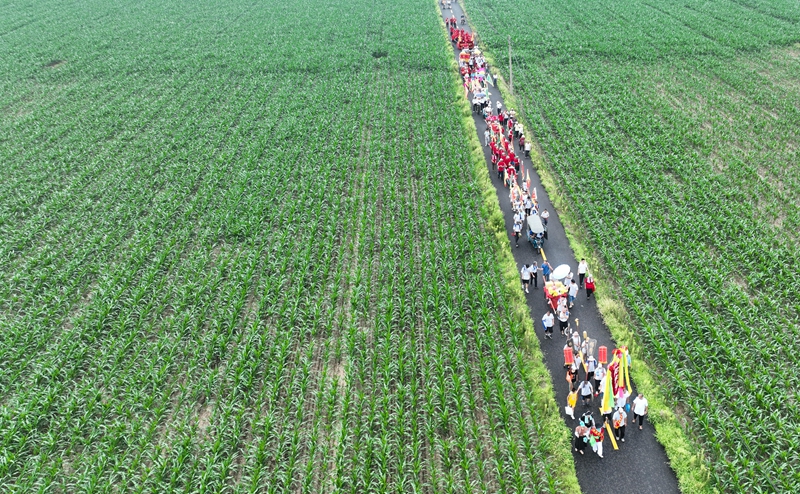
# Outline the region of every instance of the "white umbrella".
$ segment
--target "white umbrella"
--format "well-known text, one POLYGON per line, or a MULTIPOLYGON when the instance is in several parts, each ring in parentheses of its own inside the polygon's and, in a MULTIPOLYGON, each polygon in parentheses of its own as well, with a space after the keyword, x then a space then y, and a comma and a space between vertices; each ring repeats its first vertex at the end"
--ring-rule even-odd
POLYGON ((561 264, 554 269, 551 275, 551 279, 560 280, 566 278, 569 273, 571 272, 571 268, 566 264, 561 264))

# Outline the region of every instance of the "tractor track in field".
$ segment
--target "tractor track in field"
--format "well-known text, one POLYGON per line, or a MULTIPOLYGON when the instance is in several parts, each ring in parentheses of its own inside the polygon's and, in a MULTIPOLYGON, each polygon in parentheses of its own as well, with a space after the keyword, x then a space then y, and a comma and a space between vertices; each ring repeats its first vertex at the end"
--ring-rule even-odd
MULTIPOLYGON (((646 494, 671 494, 680 492, 676 476, 670 466, 664 447, 655 439, 653 426, 646 419, 642 432, 633 424, 631 412, 624 443, 618 443, 619 450, 613 449, 608 432, 604 445, 604 459, 600 458, 587 447, 585 455, 573 452, 578 481, 583 492, 591 494, 613 491, 646 494)), ((554 335, 552 340, 544 338, 540 320, 547 307, 542 291, 542 280, 539 276, 540 286, 525 296, 546 365, 551 375, 551 380, 562 417, 571 431, 578 423, 567 416, 563 411, 569 389, 563 366, 563 348, 565 341, 560 335, 554 335)), ((548 237, 543 251, 553 267, 564 263, 569 264, 577 276, 577 262, 555 208, 543 186, 530 158, 524 158, 524 168, 531 171, 531 187, 536 189, 541 210, 548 209, 551 214, 548 224, 548 237)), ((504 217, 508 239, 518 270, 524 263, 543 262, 542 256, 536 253, 527 242, 521 242, 519 248, 515 248, 512 236, 513 215, 507 189, 491 168, 490 148, 484 146, 484 156, 504 217)), ((580 290, 570 320, 580 319, 579 330, 588 332, 589 337, 596 339, 598 346, 605 345, 611 350, 616 347, 601 317, 594 298, 588 300, 585 290, 580 290)), ((459 3, 453 2, 452 11, 446 9, 441 13, 444 19, 454 16, 459 19, 464 11, 459 3)), ((473 114, 479 141, 483 143, 483 133, 486 125, 481 115, 473 114)), ((492 105, 498 101, 505 102, 496 88, 490 88, 492 105)), ((598 408, 599 400, 595 398, 591 406, 596 418, 600 417, 598 408)), ((575 409, 576 418, 588 408, 579 403, 575 409)), ((471 32, 469 25, 458 26, 471 32)), ((636 396, 636 383, 633 382, 633 395, 636 396)), ((453 45, 455 58, 459 54, 453 45)), ((534 149, 538 149, 538 143, 534 142, 534 149)), ((603 279, 597 279, 596 283, 603 283, 603 279)))

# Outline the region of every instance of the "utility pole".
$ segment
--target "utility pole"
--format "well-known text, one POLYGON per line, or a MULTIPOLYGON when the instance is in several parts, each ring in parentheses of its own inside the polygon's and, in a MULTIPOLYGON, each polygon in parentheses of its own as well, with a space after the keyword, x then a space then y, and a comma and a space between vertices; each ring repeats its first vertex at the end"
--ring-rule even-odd
POLYGON ((511 93, 513 94, 513 74, 512 70, 511 51, 511 38, 512 37, 508 36, 508 43, 509 65, 509 71, 510 81, 509 88, 511 93))

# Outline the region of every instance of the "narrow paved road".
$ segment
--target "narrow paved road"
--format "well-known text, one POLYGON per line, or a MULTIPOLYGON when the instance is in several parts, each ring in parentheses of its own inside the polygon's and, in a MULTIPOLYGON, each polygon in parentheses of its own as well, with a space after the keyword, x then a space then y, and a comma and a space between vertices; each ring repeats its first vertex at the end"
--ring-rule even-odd
MULTIPOLYGON (((632 424, 633 416, 631 412, 625 443, 618 443, 619 450, 614 450, 607 432, 604 444, 604 459, 600 458, 588 448, 583 456, 573 451, 578 480, 584 493, 596 494, 609 492, 647 494, 668 494, 679 493, 677 479, 669 464, 664 448, 655 440, 653 427, 646 420, 642 431, 632 424)), ((563 354, 564 338, 555 332, 552 340, 543 338, 541 319, 547 308, 542 289, 541 275, 538 288, 527 295, 528 306, 537 331, 537 335, 566 424, 572 430, 578 423, 563 413, 569 388, 563 367, 563 354)), ((551 214, 548 226, 548 236, 544 250, 550 265, 569 264, 577 280, 577 261, 571 249, 556 211, 534 170, 530 159, 524 159, 525 170, 531 170, 531 186, 536 188, 541 210, 548 209, 551 214)), ((593 298, 588 300, 585 291, 581 290, 573 308, 571 320, 578 319, 581 332, 585 331, 600 344, 608 347, 609 356, 615 347, 608 329, 603 323, 593 298)), ((507 189, 491 168, 490 149, 484 146, 485 159, 506 221, 506 232, 512 232, 513 215, 507 189)), ((509 233, 509 242, 519 270, 523 263, 542 262, 542 256, 537 254, 528 242, 521 239, 519 248, 515 248, 513 240, 509 233)), ((459 21, 463 12, 460 5, 453 1, 452 10, 443 11, 443 19, 454 15, 459 21)), ((473 114, 481 144, 486 125, 481 115, 473 114)), ((493 108, 498 100, 503 101, 497 89, 490 89, 493 108)), ((592 406, 596 418, 600 417, 598 409, 599 399, 594 399, 592 406)), ((574 416, 579 417, 586 408, 578 402, 574 416)), ((453 43, 454 55, 458 59, 458 51, 453 43)), ((468 25, 458 27, 470 30, 468 25)), ((632 394, 636 395, 635 382, 632 394)))

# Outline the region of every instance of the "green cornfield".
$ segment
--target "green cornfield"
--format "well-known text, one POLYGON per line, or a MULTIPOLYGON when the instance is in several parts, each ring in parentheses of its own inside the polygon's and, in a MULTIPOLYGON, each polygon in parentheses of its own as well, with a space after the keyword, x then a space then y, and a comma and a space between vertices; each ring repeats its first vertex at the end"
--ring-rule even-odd
POLYGON ((800 318, 798 299, 797 263, 800 258, 800 160, 798 154, 800 119, 800 13, 797 2, 752 0, 572 1, 515 2, 510 0, 465 0, 467 12, 489 50, 504 63, 511 35, 514 87, 532 131, 589 240, 616 279, 647 354, 642 357, 655 363, 659 379, 690 434, 705 453, 711 472, 711 486, 722 492, 797 492, 800 488, 800 449, 797 445, 800 318))
POLYGON ((519 318, 514 317, 497 256, 497 239, 487 226, 481 190, 471 165, 450 48, 432 1, 303 0, 290 2, 147 0, 61 2, 41 0, 0 3, 0 436, 0 489, 4 492, 561 492, 565 481, 543 435, 543 408, 535 404, 519 318))

